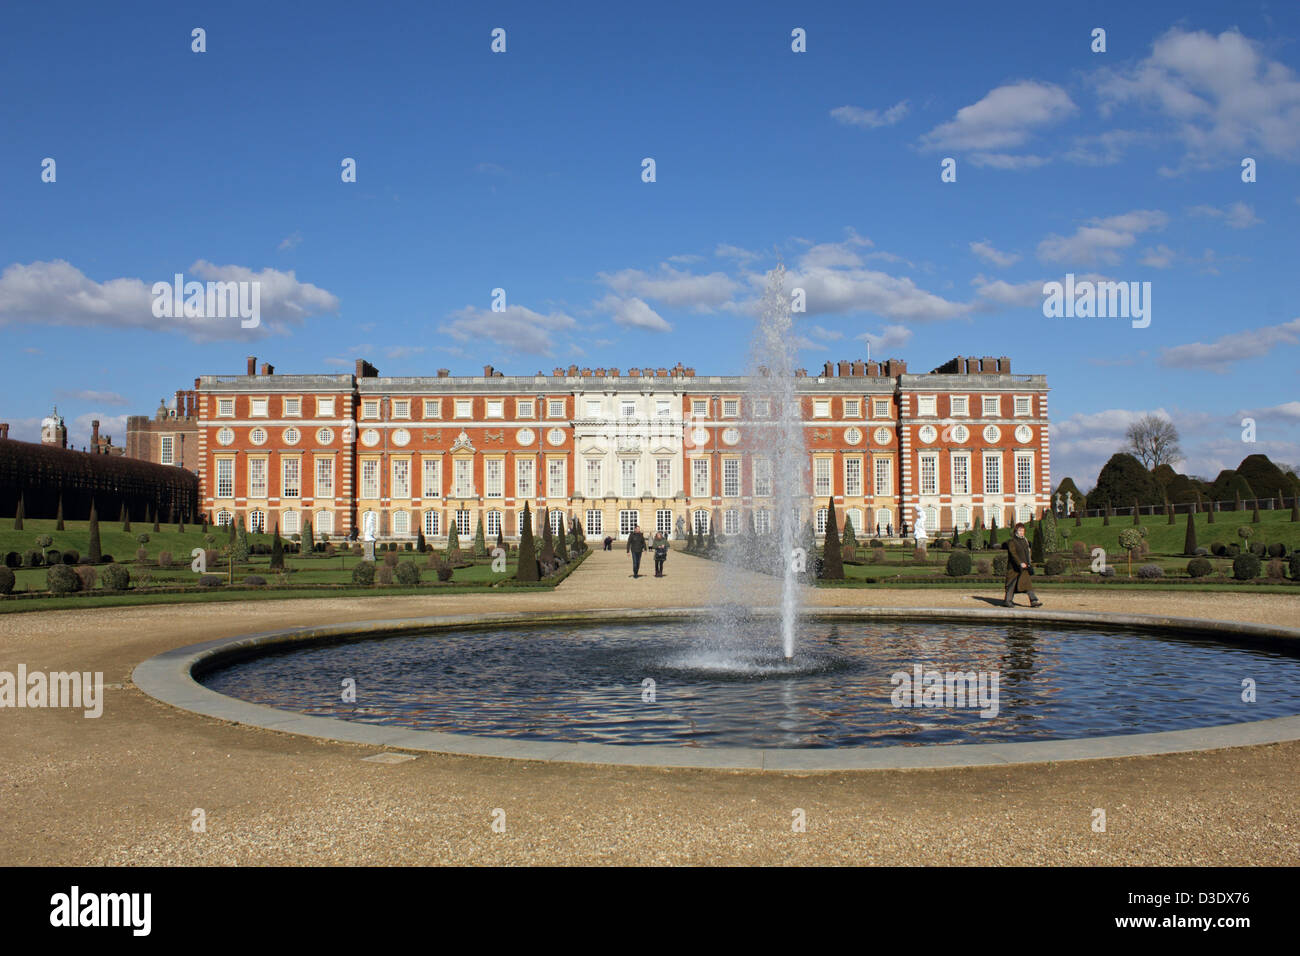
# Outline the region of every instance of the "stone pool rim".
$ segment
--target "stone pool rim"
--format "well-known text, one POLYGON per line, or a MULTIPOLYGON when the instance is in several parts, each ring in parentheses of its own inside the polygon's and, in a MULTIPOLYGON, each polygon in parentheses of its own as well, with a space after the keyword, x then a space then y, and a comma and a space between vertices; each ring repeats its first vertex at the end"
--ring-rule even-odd
MULTIPOLYGON (((574 611, 462 614, 303 626, 213 640, 169 650, 143 661, 133 670, 132 681, 143 693, 178 709, 228 722, 324 740, 376 746, 387 750, 597 765, 791 772, 830 772, 881 769, 941 769, 1047 763, 1193 752, 1300 740, 1300 715, 1173 731, 1028 742, 910 746, 819 748, 684 747, 661 745, 622 745, 480 736, 359 723, 277 709, 221 694, 200 684, 196 677, 240 659, 299 644, 352 642, 424 631, 455 631, 554 624, 638 623, 705 618, 712 612, 701 608, 613 609, 574 611)), ((1034 623, 1123 627, 1249 646, 1279 648, 1300 653, 1300 629, 1168 616, 1000 609, 816 607, 804 609, 805 620, 946 621, 981 624, 1034 623)), ((775 608, 754 608, 755 613, 777 613, 775 608)))

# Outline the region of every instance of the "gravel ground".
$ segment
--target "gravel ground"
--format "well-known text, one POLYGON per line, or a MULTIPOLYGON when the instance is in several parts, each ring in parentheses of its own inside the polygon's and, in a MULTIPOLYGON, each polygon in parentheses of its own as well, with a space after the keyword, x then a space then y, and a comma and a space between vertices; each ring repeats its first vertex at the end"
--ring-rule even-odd
MULTIPOLYGON (((1152 757, 964 770, 786 774, 565 765, 434 754, 395 764, 365 762, 378 749, 289 736, 193 716, 148 699, 129 683, 136 663, 169 647, 280 626, 490 610, 673 606, 709 603, 719 592, 738 602, 770 593, 770 581, 744 576, 719 582, 716 565, 676 553, 669 561, 669 578, 632 580, 625 554, 596 552, 556 593, 290 601, 13 614, 0 617, 0 670, 101 670, 110 684, 103 717, 89 720, 70 710, 1 710, 0 755, 0 864, 590 864, 1180 864, 1300 864, 1300 816, 1295 795, 1300 743, 1152 757), (1106 810, 1106 832, 1092 831, 1095 807, 1106 810), (806 833, 791 832, 796 809, 806 814, 806 833), (192 831, 193 810, 204 810, 206 831, 192 831), (493 832, 494 810, 504 810, 504 832, 493 832)), ((1300 621, 1300 596, 1053 591, 1048 608, 1160 614, 1269 623, 1300 621)), ((812 592, 809 604, 866 606, 986 607, 990 592, 874 590, 812 592)))

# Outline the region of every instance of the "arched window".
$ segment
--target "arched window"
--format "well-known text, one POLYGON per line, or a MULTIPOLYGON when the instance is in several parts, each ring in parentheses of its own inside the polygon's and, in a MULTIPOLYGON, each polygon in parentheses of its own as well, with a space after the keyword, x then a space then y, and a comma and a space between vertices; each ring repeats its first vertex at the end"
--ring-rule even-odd
POLYGON ((392 515, 393 532, 395 536, 410 536, 410 517, 409 512, 402 510, 395 510, 392 515))
POLYGON ((694 530, 696 534, 707 534, 709 529, 710 517, 710 512, 705 509, 698 509, 693 514, 694 530))
POLYGON ((1022 504, 1018 510, 1018 516, 1017 520, 1021 522, 1027 522, 1033 517, 1032 506, 1022 504))
POLYGON ((314 532, 319 535, 332 535, 334 531, 333 512, 324 510, 316 512, 314 527, 314 532))
POLYGON ((486 516, 486 523, 485 534, 489 544, 493 543, 498 535, 502 533, 502 522, 503 514, 499 511, 489 511, 486 516))
POLYGON ((758 509, 754 514, 754 529, 757 534, 765 535, 770 533, 771 527, 771 512, 767 509, 758 509))
POLYGON ((423 513, 423 531, 426 537, 435 537, 439 535, 439 512, 430 510, 423 513))
POLYGON ((266 512, 259 510, 253 510, 249 516, 248 528, 249 532, 262 533, 266 532, 266 512))
POLYGON ((859 509, 849 509, 846 514, 846 523, 847 525, 850 521, 855 534, 865 531, 865 526, 863 520, 863 512, 859 509))
POLYGON ((724 512, 724 533, 728 535, 734 535, 739 533, 740 529, 740 514, 738 510, 731 509, 724 512))
POLYGON ((290 535, 300 532, 299 515, 297 511, 290 510, 284 512, 282 516, 281 529, 283 534, 290 535))
POLYGON ((561 532, 563 525, 564 515, 562 511, 558 509, 549 509, 548 512, 551 528, 553 535, 557 535, 561 532))
POLYGON ((233 516, 231 512, 223 509, 217 513, 216 522, 219 527, 223 527, 232 524, 233 520, 233 516))
POLYGON ((931 535, 935 533, 939 530, 939 517, 937 509, 933 506, 928 506, 924 509, 926 532, 931 535))
POLYGON ((876 520, 875 524, 877 535, 884 535, 893 524, 893 518, 891 509, 887 508, 877 508, 875 515, 876 520))
POLYGON ((955 518, 955 524, 958 530, 966 531, 970 525, 970 510, 964 505, 956 507, 955 518))

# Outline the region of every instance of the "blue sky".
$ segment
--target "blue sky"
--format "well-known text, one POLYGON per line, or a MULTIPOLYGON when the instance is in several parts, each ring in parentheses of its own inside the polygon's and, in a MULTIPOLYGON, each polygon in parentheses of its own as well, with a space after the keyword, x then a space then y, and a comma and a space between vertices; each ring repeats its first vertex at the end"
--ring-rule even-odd
POLYGON ((1300 307, 1295 298, 1300 205, 1300 10, 1293 4, 1092 4, 1085 13, 1062 5, 1001 4, 995 13, 966 2, 914 5, 725 3, 536 5, 138 4, 129 19, 103 4, 28 4, 7 11, 0 52, 0 336, 10 363, 0 408, 15 437, 36 438, 39 420, 56 401, 79 445, 97 416, 120 442, 126 414, 147 413, 198 374, 240 372, 249 353, 285 372, 347 371, 362 356, 386 374, 478 373, 484 363, 517 374, 558 366, 694 365, 700 372, 742 373, 762 276, 780 257, 809 298, 799 322, 803 362, 896 356, 923 372, 958 354, 1012 355, 1015 371, 1047 373, 1052 391, 1054 481, 1070 474, 1086 489, 1134 416, 1156 410, 1181 427, 1188 472, 1210 476, 1253 452, 1300 463, 1300 307), (188 279, 261 278, 262 325, 243 330, 237 320, 153 318, 149 287, 180 272, 188 279), (1151 283, 1152 324, 1138 330, 1125 318, 1044 318, 1042 284, 1072 274, 1151 283), (1243 413, 1257 419, 1257 443, 1241 441, 1243 413), (939 181, 943 158, 957 160, 957 182, 939 181), (1257 182, 1241 182, 1244 156, 1257 160, 1257 182), (340 181, 343 158, 356 159, 357 182, 340 181), (1091 52, 1093 27, 1106 29, 1106 53, 1091 52), (206 30, 206 53, 191 52, 192 28, 206 30), (491 312, 492 289, 506 289, 506 312, 491 312), (495 27, 506 30, 506 53, 490 52, 495 27), (792 52, 792 29, 806 30, 807 52, 792 52), (56 160, 56 182, 41 182, 43 158, 56 160), (642 182, 643 158, 655 159, 656 182, 642 182))

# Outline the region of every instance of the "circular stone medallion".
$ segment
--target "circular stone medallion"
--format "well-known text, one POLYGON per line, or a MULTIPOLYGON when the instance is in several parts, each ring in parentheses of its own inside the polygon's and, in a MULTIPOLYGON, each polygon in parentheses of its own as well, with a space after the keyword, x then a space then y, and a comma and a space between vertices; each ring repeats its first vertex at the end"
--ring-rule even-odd
POLYGON ((375 429, 371 428, 363 431, 360 437, 361 443, 367 447, 375 447, 380 441, 380 433, 375 429))
POLYGON ((411 437, 410 432, 405 429, 396 429, 392 435, 392 441, 395 446, 400 447, 404 447, 409 444, 411 437))
POLYGON ((984 428, 983 433, 984 440, 988 443, 993 444, 998 442, 1000 438, 1000 430, 997 426, 989 425, 984 428))
POLYGON ((863 434, 861 429, 856 427, 850 427, 845 430, 844 435, 845 442, 851 446, 855 446, 861 443, 863 439, 863 434))
POLYGON ((883 426, 876 429, 873 436, 876 443, 882 445, 886 445, 890 443, 890 430, 883 426))
POLYGON ((722 441, 726 444, 730 446, 737 444, 740 440, 740 430, 734 427, 727 427, 722 434, 722 441))
POLYGON ((547 434, 547 441, 553 446, 559 446, 564 444, 565 438, 564 430, 559 428, 551 428, 547 434))
POLYGON ((529 428, 521 428, 516 431, 515 436, 516 443, 521 446, 531 446, 534 442, 536 438, 535 432, 529 428))
POLYGON ((1016 427, 1014 435, 1017 441, 1023 444, 1031 441, 1033 437, 1033 432, 1029 425, 1021 424, 1016 427))

